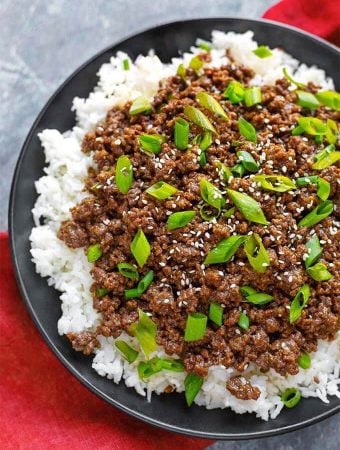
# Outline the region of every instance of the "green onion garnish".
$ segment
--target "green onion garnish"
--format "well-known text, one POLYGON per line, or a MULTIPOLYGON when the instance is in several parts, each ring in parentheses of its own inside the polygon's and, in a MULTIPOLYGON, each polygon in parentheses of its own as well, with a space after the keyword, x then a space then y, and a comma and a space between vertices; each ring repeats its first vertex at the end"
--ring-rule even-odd
POLYGON ((231 168, 232 175, 237 178, 241 178, 245 175, 246 171, 246 169, 242 163, 238 163, 240 164, 237 164, 231 168))
POLYGON ((246 237, 241 235, 233 235, 228 238, 221 240, 207 255, 204 261, 205 265, 214 264, 225 263, 231 259, 238 249, 245 241, 246 237))
POLYGON ((278 192, 285 192, 296 188, 294 181, 289 178, 285 176, 277 175, 268 175, 260 174, 262 175, 257 175, 252 179, 261 185, 261 187, 267 190, 278 192))
POLYGON ((215 219, 220 216, 221 211, 215 208, 210 205, 206 204, 205 204, 200 207, 200 214, 203 220, 206 221, 211 221, 215 219))
POLYGON ((332 144, 330 144, 320 152, 319 153, 315 155, 316 162, 313 164, 312 168, 316 170, 322 170, 334 164, 338 161, 340 160, 340 151, 335 151, 335 146, 332 144))
POLYGON ((216 133, 215 129, 209 120, 204 113, 197 108, 189 105, 184 108, 184 113, 189 120, 201 128, 205 130, 211 131, 212 133, 216 133))
POLYGON ((205 334, 207 322, 207 316, 204 314, 198 312, 189 314, 187 319, 184 337, 184 341, 188 342, 195 341, 199 340, 203 338, 205 334))
POLYGON ((236 209, 237 208, 233 207, 225 211, 224 216, 225 218, 229 218, 233 215, 234 215, 236 209))
POLYGON ((317 184, 318 188, 317 190, 317 194, 321 200, 326 201, 329 196, 331 188, 330 183, 323 179, 318 176, 304 176, 306 177, 301 177, 296 180, 296 185, 299 186, 304 186, 308 185, 312 183, 317 184))
POLYGON ((145 152, 154 154, 158 154, 160 153, 162 148, 162 144, 165 140, 165 137, 161 135, 157 134, 150 135, 150 134, 143 133, 138 136, 138 140, 141 147, 145 152))
POLYGON ((322 141, 324 135, 330 144, 334 144, 337 140, 338 131, 337 124, 333 121, 328 118, 326 124, 319 119, 314 117, 300 117, 298 120, 298 126, 292 131, 292 135, 298 135, 304 133, 308 134, 315 137, 319 143, 322 141))
POLYGON ((212 48, 211 44, 205 41, 201 40, 199 40, 199 42, 198 47, 207 52, 210 52, 212 48))
POLYGON ((118 263, 117 266, 119 273, 123 276, 135 280, 139 278, 139 274, 136 268, 133 264, 122 262, 123 263, 118 263))
POLYGON ((198 160, 201 167, 204 167, 207 163, 207 159, 206 152, 202 151, 200 155, 199 154, 199 158, 198 160))
POLYGON ((257 56, 262 59, 262 58, 266 58, 272 55, 272 53, 269 48, 269 47, 265 45, 260 45, 262 46, 258 46, 257 49, 253 50, 253 53, 257 56))
POLYGON ((268 223, 259 203, 251 197, 243 193, 235 191, 236 190, 227 189, 227 192, 237 209, 238 209, 247 220, 265 225, 269 224, 268 223))
POLYGON ((191 59, 191 60, 189 64, 189 67, 196 71, 197 74, 202 68, 204 64, 204 63, 198 54, 191 59))
POLYGON ((307 269, 314 264, 315 264, 320 257, 322 253, 322 249, 318 236, 315 234, 306 244, 306 246, 308 250, 308 256, 305 261, 305 266, 307 269))
POLYGON ((133 168, 132 164, 130 160, 127 156, 123 155, 118 158, 116 165, 115 182, 119 191, 124 194, 127 194, 133 182, 133 168))
POLYGON ((169 231, 184 227, 185 226, 192 221, 192 220, 196 215, 196 211, 180 211, 182 212, 177 212, 173 213, 168 217, 167 222, 167 228, 169 231))
POLYGON ((298 363, 301 368, 306 369, 310 368, 311 364, 311 358, 309 354, 305 352, 302 352, 298 359, 298 363))
POLYGON ((249 329, 250 321, 249 322, 249 317, 243 312, 241 312, 239 316, 238 322, 237 323, 239 327, 246 331, 249 329))
POLYGON ((131 251, 139 266, 143 267, 147 260, 151 252, 151 248, 149 243, 142 229, 139 229, 133 239, 130 246, 131 251))
POLYGON ((202 152, 204 152, 209 148, 212 143, 212 133, 209 131, 205 131, 201 140, 200 139, 199 148, 200 148, 202 152))
POLYGON ((189 140, 189 123, 184 119, 180 117, 179 117, 175 119, 174 134, 174 138, 175 146, 181 150, 185 150, 188 146, 189 140))
POLYGON ((184 371, 184 366, 182 361, 175 359, 154 357, 150 360, 145 362, 145 361, 139 363, 138 367, 138 371, 139 377, 143 380, 163 370, 167 370, 175 372, 180 372, 184 371))
POLYGON ((210 302, 209 313, 209 319, 217 325, 221 326, 223 321, 223 308, 219 303, 213 302, 211 304, 210 302))
POLYGON ((253 87, 245 89, 244 97, 244 101, 247 107, 250 107, 255 105, 261 103, 262 99, 262 96, 260 87, 253 87))
POLYGON ((260 236, 256 232, 248 237, 245 242, 244 249, 247 257, 250 264, 256 272, 262 273, 266 270, 270 263, 269 255, 263 244, 260 236))
POLYGON ((129 114, 132 115, 137 115, 142 113, 147 114, 151 112, 152 110, 152 106, 148 99, 147 98, 143 96, 139 96, 133 101, 129 110, 129 114))
POLYGON ((230 179, 233 175, 232 174, 231 169, 224 164, 219 161, 216 161, 216 164, 219 171, 219 175, 222 180, 227 183, 228 183, 230 179))
POLYGON ((152 282, 154 277, 154 273, 153 271, 149 271, 139 282, 136 288, 130 289, 125 290, 125 298, 134 298, 139 297, 145 292, 152 282))
POLYGON ((236 81, 232 81, 225 90, 223 94, 224 97, 229 99, 232 104, 236 104, 241 102, 244 98, 245 90, 244 86, 240 83, 236 81))
POLYGON ((203 177, 200 181, 200 193, 202 198, 208 205, 212 206, 218 210, 219 212, 221 209, 225 204, 225 200, 220 190, 207 180, 203 177))
POLYGON ((124 59, 123 62, 123 68, 126 72, 127 71, 131 68, 130 67, 129 59, 124 59))
POLYGON ((302 311, 303 308, 307 305, 310 295, 310 289, 308 284, 304 284, 299 290, 291 303, 290 308, 290 312, 289 317, 290 323, 293 323, 299 319, 301 315, 302 311))
POLYGON ((300 402, 301 398, 301 392, 296 388, 287 388, 281 395, 281 399, 284 404, 287 408, 292 408, 294 407, 300 402))
POLYGON ((249 152, 245 151, 238 151, 237 154, 238 158, 240 159, 241 163, 248 172, 256 172, 260 169, 258 165, 251 154, 249 152))
POLYGON ((319 262, 314 265, 308 268, 307 267, 307 272, 310 277, 316 281, 325 281, 329 280, 333 277, 331 273, 327 270, 327 266, 323 263, 319 262))
POLYGON ((87 258, 90 263, 93 263, 99 259, 102 255, 102 250, 99 244, 92 244, 94 245, 90 245, 87 250, 87 258))
POLYGON ((226 120, 228 117, 226 113, 223 108, 217 100, 206 92, 200 92, 196 94, 196 100, 204 107, 218 116, 221 117, 226 120))
POLYGON ((334 206, 332 201, 328 200, 326 200, 315 208, 308 214, 302 219, 298 222, 298 227, 302 227, 304 226, 309 227, 318 223, 330 215, 333 211, 334 206))
POLYGON ((330 144, 335 144, 337 141, 339 132, 337 123, 331 119, 327 119, 326 123, 327 125, 327 130, 325 134, 325 136, 327 140, 330 144))
POLYGON ((286 79, 296 86, 301 88, 306 87, 306 85, 300 82, 294 80, 291 75, 289 75, 286 68, 283 68, 283 73, 286 79))
POLYGON ((258 292, 246 296, 245 299, 246 302, 249 303, 260 306, 267 304, 273 301, 274 299, 274 297, 272 295, 264 293, 258 292))
POLYGON ((132 329, 134 334, 138 340, 141 347, 146 357, 148 357, 151 353, 157 349, 156 337, 157 329, 156 325, 149 316, 140 309, 138 310, 139 316, 139 320, 132 329))
POLYGON ((184 65, 185 64, 180 64, 177 69, 177 70, 176 74, 181 78, 183 79, 181 80, 185 80, 186 74, 186 69, 184 65))
POLYGON ((327 90, 329 91, 321 91, 316 94, 316 96, 320 103, 334 110, 339 111, 340 109, 340 94, 337 92, 327 90))
POLYGON ((315 184, 318 182, 319 177, 315 175, 311 176, 307 176, 301 177, 296 179, 296 185, 300 187, 302 186, 306 186, 312 183, 315 184))
POLYGON ((238 120, 238 125, 240 134, 248 140, 255 143, 257 142, 257 135, 256 130, 253 125, 242 117, 241 116, 238 120))
POLYGON ((109 290, 105 288, 98 288, 95 293, 98 298, 99 298, 103 297, 109 293, 109 290))
POLYGON ((161 181, 160 181, 149 187, 146 191, 148 194, 154 197, 159 200, 164 200, 170 197, 176 193, 177 189, 173 186, 165 182, 161 181))
POLYGON ((241 293, 244 297, 246 297, 250 295, 258 293, 255 289, 250 286, 244 285, 246 286, 241 286, 239 289, 241 293))
POLYGON ((138 356, 139 352, 134 349, 124 341, 122 340, 115 340, 115 345, 120 352, 121 352, 124 357, 129 363, 133 363, 136 359, 138 356))
POLYGON ((185 394, 187 405, 190 407, 197 395, 201 388, 203 384, 204 380, 203 378, 195 374, 191 373, 189 373, 186 377, 184 381, 185 390, 185 394))
POLYGON ((309 92, 304 91, 300 90, 297 90, 296 93, 298 97, 298 99, 297 104, 303 107, 311 109, 315 109, 319 107, 320 105, 319 101, 318 100, 315 95, 309 92))

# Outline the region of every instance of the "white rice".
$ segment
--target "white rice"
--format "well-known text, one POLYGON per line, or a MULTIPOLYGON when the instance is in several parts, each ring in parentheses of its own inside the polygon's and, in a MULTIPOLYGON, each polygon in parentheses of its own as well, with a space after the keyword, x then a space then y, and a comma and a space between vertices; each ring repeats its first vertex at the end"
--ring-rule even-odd
MULTIPOLYGON (((193 55, 199 52, 200 48, 192 48, 190 53, 184 53, 181 58, 174 58, 171 64, 165 65, 151 52, 146 56, 139 56, 134 63, 130 60, 130 71, 123 71, 122 61, 129 57, 120 51, 99 69, 99 83, 86 99, 74 98, 73 105, 78 125, 63 135, 56 130, 48 129, 39 134, 46 157, 45 175, 35 183, 39 196, 33 210, 35 224, 30 237, 32 249, 31 253, 38 273, 47 279, 49 284, 61 291, 62 313, 58 323, 58 330, 60 334, 94 329, 99 322, 100 314, 92 307, 92 298, 89 290, 92 280, 89 272, 91 267, 86 258, 83 249, 72 250, 56 237, 56 233, 62 221, 70 217, 69 209, 82 199, 87 194, 82 191, 83 181, 92 162, 91 156, 81 152, 81 142, 85 133, 94 128, 97 122, 105 118, 108 109, 115 105, 122 105, 142 94, 151 99, 157 90, 160 80, 175 73, 179 63, 188 64, 193 55), (44 225, 40 225, 40 218, 44 218, 44 225)), ((252 412, 262 419, 276 418, 283 406, 279 393, 288 387, 298 387, 304 397, 319 397, 323 402, 328 402, 327 396, 335 395, 340 398, 339 386, 340 358, 340 336, 332 342, 319 341, 318 350, 313 354, 311 368, 307 370, 301 369, 297 376, 282 377, 272 370, 263 375, 253 364, 242 374, 262 391, 259 400, 238 400, 225 389, 226 380, 237 373, 234 369, 227 369, 222 366, 212 367, 195 402, 208 408, 230 408, 239 413, 252 412)), ((256 72, 253 84, 273 84, 275 80, 282 77, 282 68, 286 67, 296 80, 303 82, 312 81, 326 89, 334 89, 333 82, 317 67, 307 67, 279 49, 273 49, 271 57, 264 59, 257 58, 252 52, 257 46, 251 31, 241 34, 213 31, 212 36, 211 66, 219 66, 229 61, 224 52, 227 48, 237 63, 245 64, 256 72)), ((114 346, 114 339, 99 336, 100 347, 96 351, 92 366, 101 376, 105 376, 117 383, 123 378, 128 387, 134 387, 137 392, 150 400, 152 392, 159 394, 170 384, 179 392, 184 390, 184 373, 164 371, 153 376, 145 383, 140 380, 136 369, 139 359, 132 364, 127 363, 114 346)), ((123 338, 136 345, 135 340, 124 333, 123 338)), ((165 353, 160 347, 155 355, 161 356, 165 353)))

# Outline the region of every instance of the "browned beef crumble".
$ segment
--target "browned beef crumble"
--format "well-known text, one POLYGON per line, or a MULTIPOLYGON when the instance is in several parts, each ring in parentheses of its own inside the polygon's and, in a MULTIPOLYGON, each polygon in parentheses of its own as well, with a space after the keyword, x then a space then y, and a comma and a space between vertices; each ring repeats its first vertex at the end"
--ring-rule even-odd
MULTIPOLYGON (((137 321, 139 308, 150 313, 157 326, 157 340, 169 355, 177 354, 182 358, 186 370, 205 377, 210 366, 220 364, 242 372, 252 362, 264 372, 272 368, 282 375, 295 374, 299 371, 297 360, 302 351, 311 352, 317 349, 317 339, 332 339, 340 327, 339 234, 335 226, 336 214, 339 210, 339 167, 333 166, 317 173, 331 183, 331 198, 338 207, 330 216, 311 228, 297 228, 297 222, 319 203, 314 184, 284 193, 261 190, 249 175, 231 180, 228 186, 251 196, 259 202, 270 224, 266 226, 248 222, 238 210, 228 220, 221 216, 213 222, 204 221, 198 213, 201 202, 199 179, 206 177, 224 193, 226 188, 217 171, 218 160, 231 168, 237 161, 236 150, 250 151, 264 174, 280 174, 293 178, 313 174, 313 155, 322 148, 311 137, 291 135, 300 115, 312 114, 296 105, 296 96, 285 79, 278 80, 274 86, 262 86, 262 104, 248 108, 243 105, 233 105, 221 95, 229 82, 235 79, 247 85, 254 74, 248 68, 230 65, 219 68, 206 68, 201 76, 188 68, 186 82, 176 75, 162 82, 153 102, 153 112, 149 115, 129 116, 129 104, 109 111, 106 120, 83 138, 83 152, 92 152, 95 163, 85 183, 89 196, 71 210, 72 219, 62 224, 58 237, 73 248, 99 243, 104 253, 94 265, 91 273, 94 280, 92 288, 94 307, 102 313, 102 320, 95 332, 68 335, 75 349, 91 353, 97 344, 96 335, 118 337, 123 330, 129 332, 130 324, 137 321), (203 168, 198 164, 199 147, 193 144, 186 152, 176 149, 173 142, 174 118, 183 115, 184 105, 197 105, 194 94, 202 90, 212 94, 226 110, 230 120, 224 121, 204 109, 217 131, 216 139, 207 151, 207 165, 203 168), (263 274, 255 273, 241 247, 229 263, 205 267, 203 263, 206 254, 222 239, 235 234, 246 234, 259 233, 270 256, 270 265, 263 274), (135 286, 135 282, 119 274, 116 267, 119 262, 135 263, 129 246, 138 229, 143 229, 151 245, 151 255, 142 270, 138 269, 142 276, 152 269, 156 276, 148 290, 139 298, 128 300, 124 299, 124 290, 135 286), (204 339, 196 342, 184 342, 183 337, 188 314, 197 311, 207 314, 211 300, 220 303, 224 309, 224 324, 219 327, 209 322, 204 339), (306 272, 304 262, 307 242, 316 232, 323 246, 322 259, 334 277, 325 283, 313 281, 306 272), (129 155, 134 168, 134 184, 126 195, 120 193, 114 183, 115 163, 121 154, 129 155), (311 297, 299 320, 289 324, 289 308, 293 297, 304 282, 311 287, 311 297), (141 151, 137 138, 139 133, 160 133, 167 138, 159 155, 151 156, 141 151), (262 307, 244 303, 239 288, 249 284, 259 291, 273 294, 274 301, 262 307), (198 211, 193 221, 183 228, 168 232, 165 225, 169 214, 188 209, 198 211), (160 202, 144 191, 157 181, 166 181, 179 190, 172 198, 160 202), (257 145, 239 135, 237 120, 240 115, 253 124, 259 133, 257 145), (237 324, 242 309, 250 317, 249 331, 242 331, 237 324), (96 288, 107 288, 110 292, 101 299, 96 296, 96 288), (239 140, 238 148, 232 144, 239 140)), ((258 398, 260 392, 239 377, 228 380, 227 389, 239 399, 258 398)), ((338 121, 340 114, 321 106, 314 113, 316 117, 338 121)), ((191 137, 202 132, 197 126, 191 125, 191 137)), ((316 87, 309 83, 308 87, 312 92, 316 87)), ((233 206, 227 198, 227 208, 233 206)))

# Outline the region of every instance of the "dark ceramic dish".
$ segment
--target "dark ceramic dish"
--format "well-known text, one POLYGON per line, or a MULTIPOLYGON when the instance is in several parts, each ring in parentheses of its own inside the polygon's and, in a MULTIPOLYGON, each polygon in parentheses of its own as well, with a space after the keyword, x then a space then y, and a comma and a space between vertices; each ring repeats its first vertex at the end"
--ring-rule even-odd
POLYGON ((149 403, 132 389, 127 388, 123 382, 118 385, 98 375, 91 367, 92 359, 72 350, 68 340, 57 333, 57 321, 61 313, 60 308, 59 293, 47 285, 46 281, 36 274, 30 255, 29 235, 33 226, 31 211, 36 199, 34 183, 43 173, 44 157, 37 134, 45 128, 56 128, 62 131, 70 129, 74 124, 74 114, 69 110, 74 96, 86 97, 97 82, 96 72, 118 50, 126 51, 132 58, 153 48, 163 61, 167 61, 181 50, 189 49, 197 37, 208 39, 213 29, 241 32, 251 29, 255 32, 255 39, 261 44, 281 47, 301 61, 309 65, 316 64, 325 70, 336 81, 340 64, 340 54, 338 49, 317 38, 292 28, 266 21, 227 18, 182 21, 159 26, 140 33, 102 51, 73 73, 50 99, 35 122, 24 144, 15 172, 10 199, 9 218, 12 253, 17 278, 23 298, 34 321, 47 343, 64 365, 86 386, 106 401, 129 414, 149 423, 169 430, 190 435, 218 439, 245 439, 262 437, 291 431, 317 422, 337 412, 340 408, 340 400, 333 397, 328 404, 315 399, 305 399, 294 409, 285 409, 277 419, 265 422, 250 414, 238 415, 230 410, 207 410, 199 406, 186 407, 183 395, 176 394, 157 396, 149 403))

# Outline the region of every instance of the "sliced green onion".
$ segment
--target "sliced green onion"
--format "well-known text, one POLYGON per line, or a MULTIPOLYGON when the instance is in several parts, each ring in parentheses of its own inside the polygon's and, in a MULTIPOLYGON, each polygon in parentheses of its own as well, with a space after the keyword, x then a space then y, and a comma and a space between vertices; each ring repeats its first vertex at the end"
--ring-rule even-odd
POLYGON ((286 68, 283 68, 283 73, 286 79, 296 86, 301 88, 306 87, 306 85, 300 82, 294 80, 291 75, 289 75, 286 68))
POLYGON ((149 187, 146 191, 148 194, 154 197, 159 200, 164 200, 170 197, 176 193, 177 192, 177 188, 165 182, 161 181, 160 181, 149 187))
POLYGON ((127 156, 123 155, 118 158, 116 165, 115 180, 118 189, 121 193, 126 194, 129 190, 133 182, 133 168, 132 164, 130 160, 127 156))
POLYGON ((257 49, 253 50, 253 53, 257 56, 262 59, 263 58, 271 57, 272 53, 268 46, 264 45, 260 45, 262 46, 258 46, 257 49))
POLYGON ((202 198, 207 204, 212 206, 218 210, 220 211, 221 209, 225 204, 225 200, 220 190, 207 180, 203 177, 200 181, 200 193, 202 198))
POLYGON ((339 111, 340 109, 340 94, 337 92, 327 90, 329 91, 321 91, 316 94, 316 96, 320 103, 334 110, 339 111))
POLYGON ((310 277, 316 281, 325 281, 329 280, 333 277, 331 273, 327 270, 327 266, 323 263, 319 262, 314 265, 308 268, 307 267, 307 272, 310 277))
POLYGON ((188 146, 189 140, 189 123, 184 119, 180 117, 179 117, 175 119, 174 134, 174 138, 175 146, 181 150, 185 150, 188 146))
POLYGON ((125 290, 125 298, 134 298, 139 297, 145 292, 152 282, 154 277, 154 273, 153 271, 149 271, 139 282, 136 288, 125 290))
POLYGON ((206 151, 205 153, 203 150, 199 156, 199 163, 201 167, 204 167, 207 163, 206 151))
POLYGON ((177 70, 176 74, 181 78, 183 79, 181 80, 185 80, 186 74, 186 69, 184 65, 185 64, 180 64, 177 69, 177 70))
POLYGON ((87 250, 87 256, 88 262, 93 263, 99 259, 102 255, 102 250, 99 244, 92 244, 94 245, 90 245, 87 250))
POLYGON ((209 120, 204 113, 197 108, 189 105, 184 108, 184 113, 189 120, 201 128, 205 130, 211 131, 212 133, 216 133, 215 129, 209 120))
POLYGON ((229 182, 230 178, 232 178, 233 175, 232 174, 231 169, 224 164, 219 161, 216 161, 216 164, 219 171, 219 175, 222 180, 227 183, 229 182))
POLYGON ((308 284, 304 284, 299 290, 291 303, 290 308, 290 312, 289 317, 290 323, 293 323, 299 319, 301 315, 303 308, 307 305, 310 295, 310 289, 308 284))
POLYGON ((167 228, 169 231, 184 227, 185 226, 192 221, 192 220, 196 215, 196 211, 180 211, 182 212, 177 212, 173 213, 168 217, 167 222, 167 228))
POLYGON ((263 244, 260 236, 256 232, 248 237, 245 242, 244 249, 249 262, 255 271, 261 273, 265 272, 270 263, 269 255, 263 244))
POLYGON ((223 308, 219 303, 213 302, 211 304, 210 302, 209 313, 209 319, 216 324, 216 325, 221 326, 223 321, 223 308))
POLYGON ((143 133, 138 136, 138 140, 141 147, 145 152, 154 154, 158 154, 160 153, 162 148, 162 144, 165 140, 165 137, 161 135, 157 134, 150 135, 150 134, 143 133))
POLYGON ((99 298, 103 297, 109 293, 109 290, 105 288, 98 288, 95 293, 98 298, 99 298))
POLYGON ((319 101, 318 100, 315 95, 309 92, 304 91, 300 90, 297 90, 296 93, 298 97, 298 99, 297 104, 303 107, 311 109, 315 109, 319 107, 320 105, 319 101))
POLYGON ((220 216, 221 211, 208 204, 205 204, 200 207, 200 214, 203 220, 206 221, 211 221, 215 219, 220 216))
POLYGON ((285 176, 277 175, 264 175, 260 174, 262 175, 257 175, 252 179, 261 185, 261 187, 267 190, 278 192, 285 192, 296 188, 294 181, 289 178, 285 176))
POLYGON ((246 171, 246 169, 242 163, 238 163, 240 164, 237 164, 231 168, 232 175, 237 178, 241 178, 245 175, 246 171))
POLYGON ((269 224, 268 223, 259 203, 251 197, 243 193, 235 191, 236 190, 227 189, 227 192, 237 209, 238 209, 247 220, 265 225, 269 224))
POLYGON ((200 139, 199 148, 200 148, 202 152, 204 152, 209 148, 212 143, 212 133, 209 131, 205 131, 201 140, 200 139))
POLYGON ((214 97, 205 92, 200 92, 196 94, 196 100, 204 107, 218 116, 221 117, 226 120, 228 117, 222 106, 220 104, 214 97))
POLYGON ((298 222, 298 227, 302 227, 304 226, 309 227, 318 223, 330 215, 333 211, 334 206, 332 201, 328 200, 326 200, 315 208, 308 214, 302 219, 298 222))
POLYGON ((184 366, 181 360, 177 359, 165 358, 160 358, 161 360, 162 368, 163 370, 167 370, 175 372, 183 372, 184 370, 184 366))
POLYGON ((210 52, 212 48, 212 45, 208 42, 201 40, 199 40, 198 47, 207 52, 210 52))
POLYGON ((249 152, 245 151, 238 151, 237 154, 238 157, 241 161, 241 163, 245 168, 248 172, 256 172, 259 170, 259 166, 258 165, 251 154, 249 152))
POLYGON ((331 119, 327 119, 326 123, 327 127, 327 129, 325 135, 326 138, 330 145, 331 144, 335 144, 337 141, 339 132, 337 123, 331 119))
POLYGON ((195 341, 199 340, 203 338, 205 334, 207 322, 207 316, 204 314, 198 312, 189 314, 187 319, 184 337, 184 341, 187 342, 195 341))
POLYGON ((139 352, 134 349, 123 340, 115 340, 115 345, 120 352, 121 352, 124 357, 129 363, 133 363, 136 359, 138 356, 139 352))
POLYGON ((239 316, 238 322, 237 323, 240 328, 247 331, 249 328, 250 323, 249 318, 244 312, 241 312, 239 316))
POLYGON ((242 117, 241 116, 238 120, 238 125, 240 134, 248 140, 255 143, 257 142, 257 135, 256 130, 253 125, 242 117))
POLYGON ((131 251, 139 266, 139 267, 143 267, 147 260, 151 252, 151 248, 149 243, 142 229, 139 229, 133 239, 130 246, 131 251))
POLYGON ((301 398, 301 392, 296 388, 287 388, 281 395, 281 399, 284 404, 287 408, 292 408, 294 407, 300 402, 301 398))
POLYGON ((126 72, 127 71, 130 69, 130 64, 128 59, 124 59, 123 62, 123 68, 126 72))
POLYGON ((238 249, 245 241, 246 237, 241 235, 233 235, 228 238, 221 240, 207 255, 204 261, 205 265, 214 264, 225 263, 231 259, 238 249))
POLYGON ((127 263, 121 262, 123 263, 118 263, 117 266, 119 273, 123 276, 134 280, 139 278, 139 274, 136 268, 133 264, 127 263))
POLYGON ((318 188, 317 190, 317 194, 320 199, 324 201, 325 201, 328 199, 331 189, 330 183, 325 180, 324 179, 319 177, 317 183, 318 188))
POLYGON ((152 110, 152 106, 148 99, 147 98, 143 96, 139 96, 133 101, 129 110, 129 114, 131 115, 135 115, 142 114, 142 113, 147 114, 151 112, 152 110))
POLYGON ((308 252, 308 256, 305 261, 305 266, 307 269, 314 264, 315 264, 320 257, 322 253, 322 249, 318 236, 315 234, 306 244, 306 245, 308 252))
POLYGON ((189 67, 196 71, 197 74, 202 68, 204 64, 204 63, 198 54, 191 59, 191 60, 189 64, 189 67))
POLYGON ((239 289, 241 293, 244 297, 246 297, 250 295, 258 293, 255 289, 250 286, 244 285, 246 286, 241 286, 239 289))
POLYGON ((314 117, 300 117, 298 120, 298 127, 293 130, 292 134, 295 135, 303 133, 303 132, 312 136, 322 136, 326 134, 328 130, 328 126, 319 119, 314 117))
POLYGON ((187 405, 190 407, 200 390, 203 384, 204 380, 203 378, 195 374, 191 373, 189 373, 186 377, 184 381, 185 390, 185 394, 187 405))
POLYGON ((157 349, 156 337, 157 331, 157 327, 150 317, 140 309, 138 310, 139 316, 139 321, 134 325, 133 330, 134 334, 138 340, 141 347, 146 357, 148 357, 151 353, 157 349))
POLYGON ((313 176, 307 176, 301 177, 296 179, 296 185, 300 187, 302 186, 306 186, 312 183, 312 184, 316 184, 318 181, 319 177, 315 175, 313 176))
POLYGON ((234 215, 236 209, 235 207, 231 207, 233 208, 229 208, 226 212, 225 210, 224 216, 225 218, 229 218, 233 215, 234 215))
POLYGON ((306 369, 310 368, 311 364, 311 358, 309 354, 305 352, 302 352, 298 359, 298 363, 301 368, 306 369))
POLYGON ((261 103, 262 99, 262 96, 260 87, 253 87, 245 89, 244 97, 244 101, 247 107, 250 107, 257 104, 261 103))
POLYGON ((167 370, 175 372, 180 372, 184 371, 184 367, 183 363, 179 360, 167 358, 154 357, 150 360, 146 362, 141 362, 138 367, 139 377, 143 380, 163 370, 167 370))
POLYGON ((236 104, 241 102, 244 98, 245 90, 244 86, 240 83, 236 81, 232 81, 225 90, 223 94, 224 97, 229 99, 232 104, 236 104))
POLYGON ((274 299, 274 297, 272 295, 264 293, 258 292, 246 296, 245 299, 246 302, 249 303, 260 306, 267 304, 273 301, 274 299))
POLYGON ((315 155, 316 162, 313 164, 312 168, 316 170, 322 170, 334 164, 338 161, 340 160, 340 151, 335 151, 335 146, 332 144, 330 144, 320 152, 319 153, 315 155))

